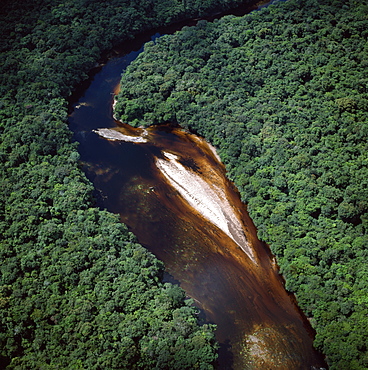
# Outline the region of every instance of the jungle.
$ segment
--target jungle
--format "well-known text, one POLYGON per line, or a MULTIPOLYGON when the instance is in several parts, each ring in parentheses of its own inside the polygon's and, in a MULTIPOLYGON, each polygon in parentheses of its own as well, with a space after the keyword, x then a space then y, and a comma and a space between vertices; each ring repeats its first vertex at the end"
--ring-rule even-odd
MULTIPOLYGON (((367 340, 368 319, 367 240, 367 73, 368 7, 366 1, 312 0, 291 0, 274 4, 244 17, 226 17, 212 23, 204 21, 146 46, 146 50, 123 76, 123 86, 115 109, 122 120, 135 125, 165 123, 177 124, 201 135, 216 146, 232 180, 238 187, 263 240, 269 243, 276 256, 288 290, 296 295, 299 304, 316 330, 315 346, 325 354, 331 369, 364 369, 368 367, 367 340)), ((184 19, 202 16, 230 8, 241 1, 232 0, 142 0, 27 0, 5 0, 0 5, 1 28, 0 175, 0 365, 7 369, 100 369, 105 368, 212 369, 217 359, 214 326, 198 323, 196 310, 179 287, 162 282, 164 265, 143 248, 116 216, 95 207, 93 187, 79 167, 77 144, 72 142, 67 125, 68 98, 79 83, 88 78, 88 73, 114 45, 143 31, 184 19)))
POLYGON ((165 36, 155 43, 150 43, 123 76, 116 109, 119 119, 130 124, 143 126, 168 122, 179 125, 206 138, 215 146, 227 168, 229 178, 235 182, 258 230, 258 236, 269 244, 276 257, 288 291, 295 293, 298 303, 316 331, 315 346, 325 354, 331 369, 364 369, 368 368, 367 337, 368 321, 367 238, 366 234, 368 202, 367 139, 368 130, 367 67, 368 5, 361 1, 290 1, 276 3, 243 17, 228 16, 213 22, 199 21, 196 27, 186 27, 172 36, 165 36))
POLYGON ((7 0, 0 3, 1 50, 0 149, 0 255, 1 265, 0 288, 0 367, 8 369, 117 369, 128 368, 173 369, 212 369, 217 356, 213 325, 199 325, 197 310, 178 286, 163 282, 163 264, 143 248, 116 216, 96 208, 91 184, 80 169, 77 145, 71 142, 71 134, 67 126, 68 99, 78 84, 89 77, 88 72, 95 67, 117 43, 127 42, 143 31, 185 19, 203 16, 237 6, 241 1, 191 0, 142 1, 114 0, 103 1, 85 0, 68 1, 62 0, 7 0))

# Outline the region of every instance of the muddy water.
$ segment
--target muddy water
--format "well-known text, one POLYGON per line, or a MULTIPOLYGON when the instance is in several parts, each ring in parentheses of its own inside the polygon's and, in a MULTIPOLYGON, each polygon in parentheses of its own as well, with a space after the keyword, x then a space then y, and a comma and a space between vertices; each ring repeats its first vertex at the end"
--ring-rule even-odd
POLYGON ((139 241, 163 261, 169 274, 185 289, 187 293, 203 311, 206 320, 218 324, 217 337, 221 345, 219 363, 219 369, 310 369, 325 366, 322 358, 312 347, 312 332, 308 322, 300 313, 293 300, 286 292, 268 247, 257 239, 255 228, 240 200, 237 190, 226 178, 225 169, 209 147, 202 139, 176 128, 164 127, 151 127, 147 134, 126 125, 120 125, 120 131, 126 135, 147 138, 147 143, 138 143, 106 140, 95 133, 94 129, 119 126, 112 118, 112 103, 114 91, 118 85, 121 72, 139 52, 138 50, 120 59, 113 59, 103 67, 74 106, 69 121, 75 140, 80 142, 79 150, 86 172, 95 185, 97 202, 100 206, 120 215, 122 219, 138 237, 139 241), (157 166, 157 159, 165 160, 164 152, 169 152, 177 156, 184 167, 209 183, 222 189, 234 212, 240 220, 244 238, 232 238, 190 205, 171 184, 157 166), (254 258, 241 247, 244 240, 250 245, 254 258))
MULTIPOLYGON (((166 127, 148 128, 147 143, 134 143, 106 140, 91 132, 87 133, 89 140, 88 151, 90 157, 85 166, 97 189, 101 206, 121 215, 122 221, 128 225, 138 237, 140 242, 164 262, 168 271, 204 311, 206 320, 218 324, 217 337, 222 346, 219 368, 224 369, 309 369, 313 366, 320 367, 323 363, 313 349, 308 324, 284 289, 283 284, 268 248, 256 238, 256 231, 234 186, 226 179, 225 170, 205 141, 183 131, 166 127), (177 155, 185 167, 205 180, 210 179, 210 184, 222 188, 242 221, 242 229, 255 257, 254 262, 236 242, 187 203, 175 188, 171 186, 156 165, 157 158, 165 158, 163 151, 177 155)), ((125 126, 120 130, 127 136, 139 136, 141 131, 125 126)))
MULTIPOLYGON (((217 338, 223 345, 220 368, 251 369, 306 369, 323 366, 323 362, 313 349, 310 328, 285 290, 272 256, 267 246, 257 239, 255 229, 235 188, 226 178, 225 170, 205 141, 189 133, 167 127, 152 127, 144 135, 146 143, 128 143, 120 141, 108 142, 117 160, 95 176, 95 185, 103 194, 105 207, 121 215, 122 221, 128 225, 138 237, 140 242, 164 262, 168 271, 204 311, 207 320, 218 325, 217 338), (164 160, 164 152, 171 152, 179 158, 182 165, 208 182, 212 186, 222 188, 234 211, 242 221, 242 230, 255 258, 250 258, 236 241, 190 206, 174 187, 170 185, 156 165, 157 158, 164 160), (127 174, 124 163, 133 161, 131 157, 125 158, 123 147, 129 147, 135 151, 136 164, 134 173, 127 174), (231 353, 225 353, 227 344, 231 353)), ((119 131, 127 135, 139 136, 143 132, 123 124, 119 131)))

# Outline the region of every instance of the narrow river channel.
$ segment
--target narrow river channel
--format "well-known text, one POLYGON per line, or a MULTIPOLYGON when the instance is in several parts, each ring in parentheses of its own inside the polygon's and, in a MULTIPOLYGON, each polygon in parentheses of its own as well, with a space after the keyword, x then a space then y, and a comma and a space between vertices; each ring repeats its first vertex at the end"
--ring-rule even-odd
MULTIPOLYGON (((121 219, 137 236, 140 242, 164 262, 168 273, 187 293, 203 311, 206 320, 218 324, 217 338, 221 345, 218 368, 224 369, 318 369, 325 366, 322 356, 315 351, 312 345, 313 333, 307 319, 301 314, 292 297, 286 292, 276 264, 267 246, 256 238, 256 230, 233 184, 227 180, 225 169, 214 152, 213 148, 202 139, 180 129, 167 126, 153 127, 146 130, 138 129, 116 122, 112 117, 112 102, 123 70, 143 49, 138 48, 123 56, 111 59, 95 75, 73 106, 69 120, 75 139, 80 143, 79 150, 85 171, 94 184, 99 206, 120 215, 121 219), (98 131, 102 128, 109 128, 114 130, 98 131)), ((160 34, 154 34, 151 39, 155 39, 160 34)))

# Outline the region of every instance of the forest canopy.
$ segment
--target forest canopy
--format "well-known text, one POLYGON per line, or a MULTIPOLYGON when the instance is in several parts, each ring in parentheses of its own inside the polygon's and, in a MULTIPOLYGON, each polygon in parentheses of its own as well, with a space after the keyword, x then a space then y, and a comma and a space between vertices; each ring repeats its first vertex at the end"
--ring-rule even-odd
POLYGON ((147 44, 144 51, 124 74, 116 107, 117 116, 124 122, 143 126, 170 122, 200 134, 216 146, 230 177, 236 184, 258 229, 258 236, 268 243, 276 256, 288 290, 296 295, 299 304, 316 331, 315 346, 326 355, 331 369, 368 369, 367 337, 368 327, 367 213, 368 209, 368 80, 367 76, 368 56, 368 4, 364 1, 341 1, 291 0, 278 3, 243 17, 228 16, 212 23, 200 20, 196 27, 184 27, 182 31, 147 44))
POLYGON ((115 216, 95 208, 92 185, 79 168, 79 155, 67 126, 67 99, 79 83, 89 77, 88 73, 99 61, 102 55, 119 42, 131 39, 139 32, 180 20, 220 11, 244 2, 213 0, 139 0, 73 0, 5 0, 0 3, 0 92, 0 261, 0 365, 8 369, 101 369, 136 368, 183 369, 212 369, 217 356, 213 325, 199 325, 197 311, 180 288, 162 281, 163 265, 141 246, 115 216))

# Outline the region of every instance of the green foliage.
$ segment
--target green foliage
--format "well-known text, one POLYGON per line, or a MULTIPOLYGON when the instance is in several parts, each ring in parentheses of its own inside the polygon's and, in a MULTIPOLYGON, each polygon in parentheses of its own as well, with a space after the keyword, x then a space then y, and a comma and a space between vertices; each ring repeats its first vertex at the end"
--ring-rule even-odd
POLYGON ((163 265, 136 242, 125 226, 119 223, 117 217, 90 207, 89 209, 70 212, 64 223, 55 219, 45 220, 41 223, 35 243, 29 243, 13 259, 17 272, 15 277, 13 271, 3 269, 1 321, 3 325, 0 335, 3 351, 14 355, 8 368, 39 368, 44 366, 51 368, 128 368, 149 367, 170 368, 183 350, 190 358, 181 361, 182 368, 191 368, 196 364, 209 365, 214 359, 212 327, 206 326, 198 327, 195 308, 184 302, 185 294, 176 286, 161 283, 163 265), (193 344, 198 336, 205 338, 198 347, 193 344), (163 351, 165 358, 156 357, 163 351), (202 357, 202 352, 207 353, 207 357, 202 357))
MULTIPOLYGON (((140 246, 115 216, 93 208, 92 186, 78 167, 78 153, 67 126, 67 98, 78 83, 87 78, 87 73, 114 44, 132 38, 138 33, 151 28, 229 8, 243 1, 157 0, 150 1, 112 0, 105 1, 81 0, 72 1, 56 0, 4 0, 0 6, 1 43, 0 102, 0 261, 0 362, 4 368, 15 369, 102 369, 134 368, 181 369, 211 369, 217 356, 213 325, 198 325, 196 310, 178 287, 162 283, 163 265, 140 246)), ((175 108, 189 102, 195 90, 188 94, 185 89, 170 103, 175 108)), ((351 206, 357 207, 353 193, 347 205, 340 213, 350 218, 351 206)), ((342 115, 361 104, 340 101, 342 115)), ((174 85, 164 80, 161 93, 168 96, 174 85)), ((127 111, 131 117, 140 117, 134 102, 127 111)), ((162 116, 170 117, 170 109, 163 107, 162 116)), ((152 73, 151 83, 161 76, 152 73)), ((198 57, 194 64, 203 65, 198 57)))
POLYGON ((122 87, 116 106, 117 115, 124 121, 137 125, 146 125, 172 122, 199 133, 215 145, 228 170, 228 175, 237 185, 263 240, 267 241, 276 255, 288 289, 296 294, 299 304, 309 317, 317 333, 315 345, 325 354, 332 369, 368 369, 367 347, 368 315, 366 260, 367 252, 368 170, 367 50, 368 8, 367 3, 352 1, 290 1, 273 4, 262 10, 240 18, 228 16, 211 24, 201 20, 196 27, 186 27, 175 35, 162 37, 157 43, 147 43, 144 51, 122 77, 122 87))

